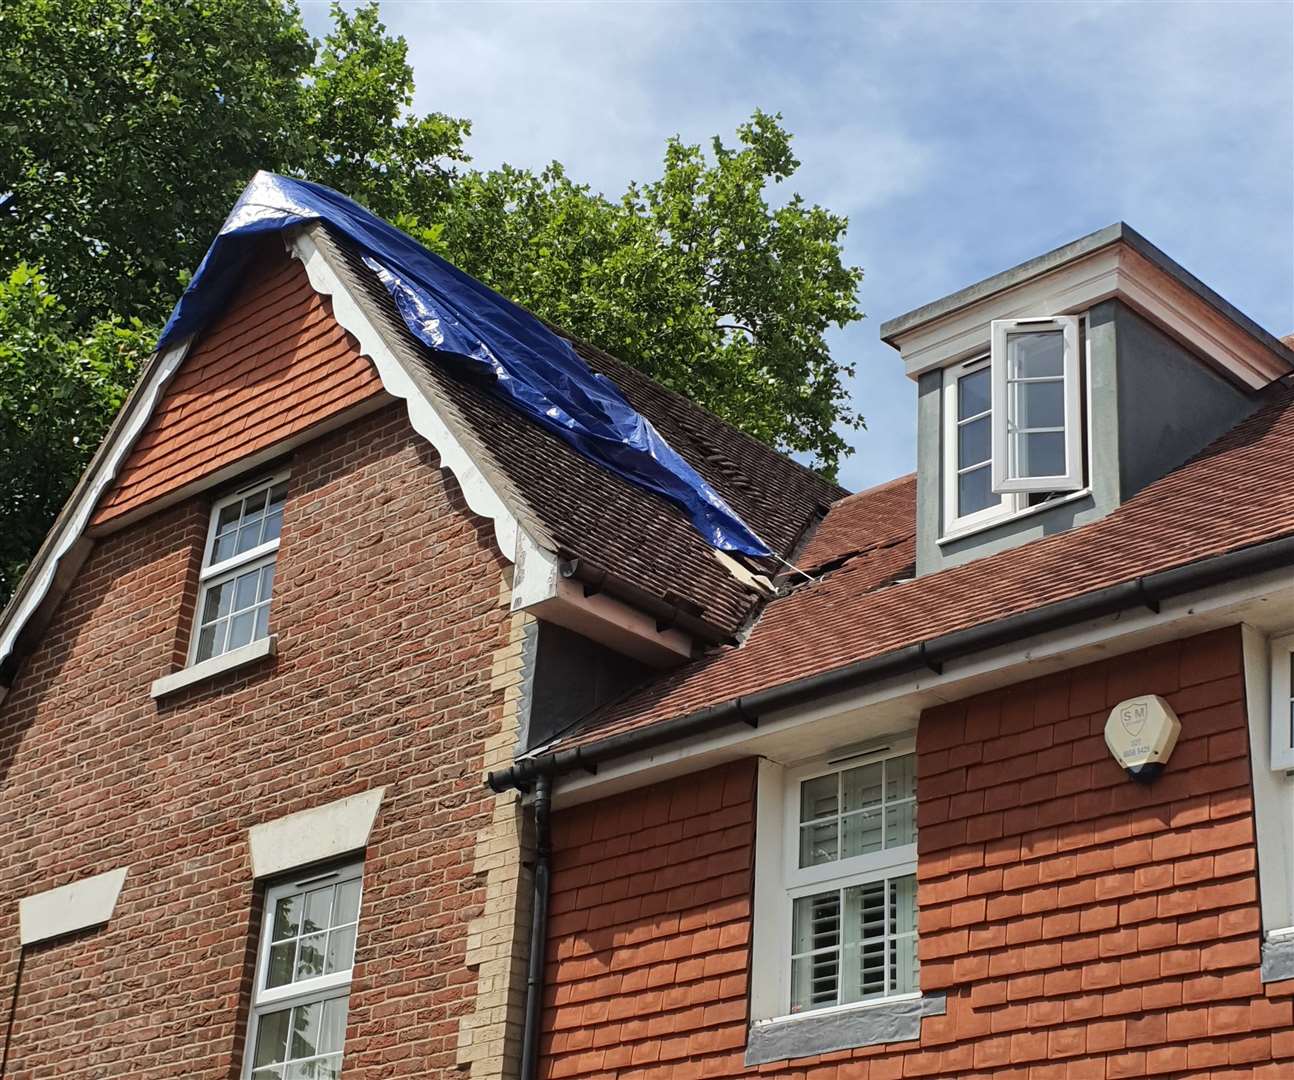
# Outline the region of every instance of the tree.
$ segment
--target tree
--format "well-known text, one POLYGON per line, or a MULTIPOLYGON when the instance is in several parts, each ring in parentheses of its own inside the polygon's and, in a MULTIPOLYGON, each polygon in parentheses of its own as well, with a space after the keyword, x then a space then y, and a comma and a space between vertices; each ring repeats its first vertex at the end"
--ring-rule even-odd
POLYGON ((630 187, 620 201, 609 200, 570 180, 557 162, 540 174, 509 167, 459 178, 442 225, 425 238, 458 265, 540 315, 623 358, 771 446, 812 455, 817 468, 832 476, 849 448, 835 427, 861 427, 862 419, 850 406, 845 381, 855 369, 830 356, 825 331, 861 318, 855 302, 862 271, 844 264, 840 247, 848 221, 794 195, 778 207, 769 204, 770 187, 786 181, 799 166, 779 117, 757 111, 739 130, 735 149, 714 138, 710 156, 676 138, 668 141, 661 178, 630 187))
POLYGON ((136 320, 110 319, 99 321, 87 330, 79 329, 67 309, 51 294, 43 277, 22 263, 0 282, 0 461, 0 473, 5 479, 0 495, 0 597, 8 598, 66 497, 70 486, 85 468, 121 403, 142 358, 150 351, 157 331, 136 320))
POLYGON ((0 0, 0 204, 0 269, 22 260, 41 266, 71 315, 86 325, 114 311, 160 322, 178 295, 184 275, 195 268, 241 188, 259 167, 308 175, 371 201, 377 212, 395 214, 445 198, 454 162, 462 160, 466 123, 437 114, 406 116, 414 84, 403 40, 389 38, 371 6, 351 16, 334 7, 334 29, 321 47, 308 36, 294 5, 274 0, 0 0))
POLYGON ((404 40, 388 34, 373 3, 349 13, 334 5, 332 30, 321 43, 310 39, 291 0, 0 0, 0 275, 9 275, 0 312, 4 395, 0 400, 0 463, 11 490, 0 502, 0 601, 12 587, 14 570, 31 555, 121 401, 141 357, 242 187, 258 167, 309 177, 353 196, 539 315, 620 356, 774 447, 806 454, 829 476, 849 449, 836 430, 862 425, 844 390, 853 368, 829 355, 825 332, 861 317, 854 304, 862 272, 842 262, 843 217, 775 191, 799 168, 780 118, 757 111, 731 147, 715 137, 709 149, 669 140, 660 177, 610 199, 570 179, 557 162, 539 173, 508 167, 482 173, 466 168, 469 122, 439 113, 413 114, 414 79, 404 40))

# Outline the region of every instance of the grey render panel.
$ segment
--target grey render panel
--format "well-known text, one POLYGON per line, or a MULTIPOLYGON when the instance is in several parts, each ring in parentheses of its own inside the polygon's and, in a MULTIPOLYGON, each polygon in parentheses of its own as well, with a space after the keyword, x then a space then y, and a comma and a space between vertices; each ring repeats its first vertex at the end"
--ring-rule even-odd
POLYGON ((1218 374, 1174 340, 1125 305, 1111 301, 1115 309, 1118 389, 1118 448, 1120 497, 1124 500, 1178 466, 1248 415, 1258 405, 1255 398, 1218 374))
POLYGON ((904 1001, 884 1002, 851 1010, 754 1023, 750 1027, 744 1064, 751 1066, 885 1043, 913 1041, 920 1037, 922 1017, 930 1015, 943 1015, 946 1011, 946 996, 940 992, 904 1001))
POLYGON ((521 748, 527 750, 543 744, 574 721, 644 680, 651 671, 645 666, 569 629, 542 621, 536 621, 533 651, 533 679, 525 730, 520 733, 521 748))

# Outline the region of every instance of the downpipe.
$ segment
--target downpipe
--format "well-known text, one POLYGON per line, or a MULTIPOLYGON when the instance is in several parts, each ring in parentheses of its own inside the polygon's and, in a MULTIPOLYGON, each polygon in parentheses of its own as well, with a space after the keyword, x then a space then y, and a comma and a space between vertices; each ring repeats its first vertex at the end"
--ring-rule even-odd
POLYGON ((532 914, 522 1041, 520 1080, 537 1080, 539 1058, 539 1038, 541 1023, 550 885, 551 841, 550 823, 552 775, 545 773, 538 776, 535 783, 533 804, 536 834, 536 854, 532 878, 532 914))

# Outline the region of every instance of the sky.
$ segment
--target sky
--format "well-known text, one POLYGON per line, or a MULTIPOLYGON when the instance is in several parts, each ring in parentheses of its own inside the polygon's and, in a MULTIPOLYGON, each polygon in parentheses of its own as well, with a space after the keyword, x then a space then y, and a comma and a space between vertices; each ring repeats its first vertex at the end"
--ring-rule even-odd
MULTIPOLYGON (((845 256, 865 271, 859 300, 866 319, 829 338, 834 356, 857 367, 849 389, 868 429, 845 434, 856 452, 841 465, 840 482, 855 491, 912 470, 915 444, 915 385, 904 376, 899 355, 878 338, 883 321, 1121 219, 1277 336, 1294 332, 1294 1, 973 3, 914 0, 906 3, 656 2, 444 2, 383 0, 383 21, 407 39, 418 85, 414 108, 471 118, 469 148, 477 166, 564 164, 572 177, 616 197, 630 180, 658 176, 664 141, 675 133, 692 143, 727 137, 757 108, 782 113, 802 167, 786 186, 850 219, 845 256)), ((308 0, 302 8, 315 35, 328 29, 327 4, 308 0)))

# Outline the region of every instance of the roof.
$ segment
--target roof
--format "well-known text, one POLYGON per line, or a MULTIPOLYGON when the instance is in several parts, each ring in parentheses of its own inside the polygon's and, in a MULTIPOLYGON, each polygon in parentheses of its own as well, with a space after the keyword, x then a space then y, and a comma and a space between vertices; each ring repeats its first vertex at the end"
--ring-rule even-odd
MULTIPOLYGON (((1282 383, 1269 388, 1259 409, 1195 457, 1095 522, 981 559, 887 587, 880 587, 907 553, 901 545, 870 550, 843 563, 839 569, 769 604, 743 644, 696 661, 598 711, 545 751, 588 745, 802 678, 832 671, 938 637, 1267 541, 1294 535, 1294 479, 1288 467, 1294 444, 1294 388, 1282 383)), ((868 498, 894 499, 897 488, 881 488, 852 500, 842 500, 831 514, 864 515, 868 498)))
MULTIPOLYGON (((731 638, 744 624, 759 599, 724 566, 681 508, 604 470, 491 394, 464 365, 449 364, 409 333, 387 290, 347 244, 322 226, 310 226, 310 235, 332 258, 350 293, 414 367, 439 406, 452 414, 471 444, 470 453, 502 488, 519 521, 547 548, 613 576, 623 589, 645 593, 663 605, 676 605, 709 628, 712 641, 731 638)), ((645 416, 777 555, 788 559, 844 489, 730 426, 686 398, 600 350, 567 335, 581 358, 595 371, 611 379, 634 408, 645 416)), ((777 568, 771 560, 762 561, 769 572, 777 568)))
POLYGON ((911 473, 838 500, 797 557, 796 564, 802 570, 812 573, 877 549, 897 549, 905 552, 910 562, 914 561, 916 506, 916 473, 911 473))
POLYGON ((1197 278, 1125 222, 1116 222, 1053 250, 884 322, 880 328, 881 340, 893 345, 907 332, 1019 285, 1023 281, 1049 273, 1116 243, 1123 243, 1156 266, 1259 342, 1276 353, 1287 364, 1294 364, 1294 346, 1277 338, 1197 278))

